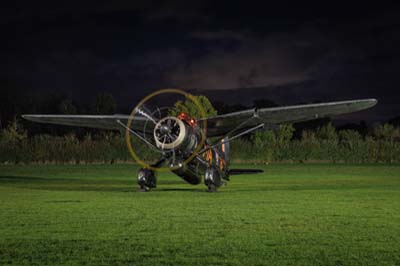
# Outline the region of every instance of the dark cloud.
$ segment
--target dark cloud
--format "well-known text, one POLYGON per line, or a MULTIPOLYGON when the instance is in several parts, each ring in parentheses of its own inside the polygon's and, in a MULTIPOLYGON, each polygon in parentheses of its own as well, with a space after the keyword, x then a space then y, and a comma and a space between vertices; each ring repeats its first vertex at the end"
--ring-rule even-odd
POLYGON ((400 113, 396 104, 400 99, 398 73, 400 65, 400 26, 397 4, 383 5, 372 4, 354 5, 348 3, 344 6, 323 3, 308 5, 301 3, 288 6, 280 2, 257 7, 248 3, 199 1, 188 4, 182 1, 171 1, 160 3, 153 1, 128 1, 42 2, 23 1, 0 11, 0 25, 4 41, 0 45, 0 54, 3 58, 0 77, 24 91, 47 93, 53 91, 63 92, 80 99, 88 99, 100 91, 111 91, 121 104, 129 105, 140 97, 154 89, 172 86, 207 91, 218 91, 214 95, 236 91, 225 98, 231 102, 243 101, 249 103, 256 97, 275 99, 279 104, 353 98, 377 97, 382 104, 376 109, 375 117, 388 117, 400 113))
POLYGON ((224 89, 242 87, 275 86, 301 82, 309 79, 312 69, 318 58, 324 55, 330 47, 325 43, 329 40, 323 39, 320 32, 306 32, 309 30, 302 30, 295 33, 282 33, 261 37, 251 34, 236 32, 197 32, 193 34, 195 40, 212 43, 207 53, 203 56, 173 71, 169 76, 172 83, 191 88, 218 89, 224 89), (220 44, 225 41, 235 44, 227 48, 220 44))

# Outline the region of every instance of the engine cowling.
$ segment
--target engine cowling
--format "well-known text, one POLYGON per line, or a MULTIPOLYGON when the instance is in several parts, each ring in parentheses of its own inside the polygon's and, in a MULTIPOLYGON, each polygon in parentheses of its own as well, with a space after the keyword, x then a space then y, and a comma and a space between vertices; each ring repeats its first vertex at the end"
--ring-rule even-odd
POLYGON ((197 146, 199 142, 201 136, 196 128, 193 127, 176 117, 168 116, 158 121, 154 129, 154 137, 156 145, 159 149, 164 150, 177 150, 185 152, 189 152, 194 150, 197 146))

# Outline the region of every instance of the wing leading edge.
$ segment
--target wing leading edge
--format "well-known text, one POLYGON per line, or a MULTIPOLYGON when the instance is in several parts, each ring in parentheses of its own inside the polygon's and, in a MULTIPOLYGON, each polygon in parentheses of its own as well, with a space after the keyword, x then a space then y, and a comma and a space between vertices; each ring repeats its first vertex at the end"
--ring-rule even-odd
POLYGON ((377 101, 376 99, 364 99, 360 100, 342 101, 335 102, 299 105, 279 107, 246 110, 207 118, 207 137, 222 136, 234 129, 239 129, 248 128, 263 123, 270 125, 274 125, 284 123, 292 123, 299 122, 338 115, 350 113, 366 109, 376 105, 377 101))
MULTIPOLYGON (((22 115, 23 118, 32 121, 36 122, 53 124, 71 126, 85 127, 101 129, 114 130, 119 130, 123 129, 118 121, 124 124, 128 124, 129 115, 39 115, 32 115, 22 115)), ((135 117, 132 123, 131 128, 134 130, 142 131, 146 127, 151 131, 153 124, 143 117, 135 117)))

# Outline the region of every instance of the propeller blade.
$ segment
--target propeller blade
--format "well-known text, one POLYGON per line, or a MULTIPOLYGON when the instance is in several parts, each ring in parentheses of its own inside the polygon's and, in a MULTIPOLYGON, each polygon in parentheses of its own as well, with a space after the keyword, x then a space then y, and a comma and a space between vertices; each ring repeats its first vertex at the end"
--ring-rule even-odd
POLYGON ((155 112, 150 112, 148 108, 143 105, 144 106, 139 107, 135 110, 135 114, 138 114, 146 118, 155 124, 157 124, 158 119, 153 116, 153 113, 155 112))

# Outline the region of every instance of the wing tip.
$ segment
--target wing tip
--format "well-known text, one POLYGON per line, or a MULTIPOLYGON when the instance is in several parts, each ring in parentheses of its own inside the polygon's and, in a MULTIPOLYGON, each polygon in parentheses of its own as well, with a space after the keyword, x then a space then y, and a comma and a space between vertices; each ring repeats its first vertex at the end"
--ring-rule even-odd
POLYGON ((37 115, 27 114, 22 114, 21 116, 23 119, 33 121, 37 115))
POLYGON ((378 102, 378 100, 374 98, 372 98, 371 100, 370 98, 371 104, 371 106, 375 106, 378 102))
POLYGON ((368 99, 360 100, 366 104, 365 108, 370 108, 374 106, 378 103, 378 100, 374 98, 372 98, 368 99))

